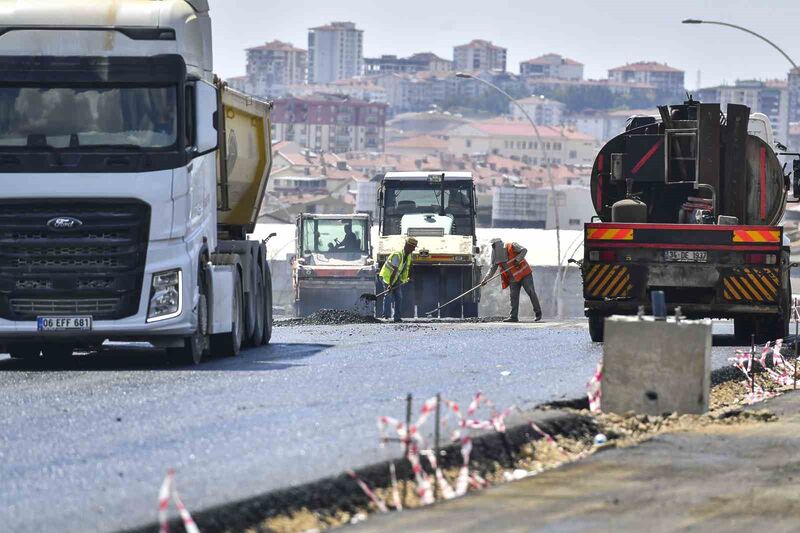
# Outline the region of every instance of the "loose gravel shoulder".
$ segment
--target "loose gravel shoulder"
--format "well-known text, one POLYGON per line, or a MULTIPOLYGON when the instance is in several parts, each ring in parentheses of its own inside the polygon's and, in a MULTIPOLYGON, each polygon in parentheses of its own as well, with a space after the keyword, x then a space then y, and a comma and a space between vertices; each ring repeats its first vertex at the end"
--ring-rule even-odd
POLYGON ((348 311, 336 310, 320 310, 306 317, 281 320, 275 322, 275 327, 298 326, 325 325, 342 325, 363 324, 382 323, 376 318, 348 311))

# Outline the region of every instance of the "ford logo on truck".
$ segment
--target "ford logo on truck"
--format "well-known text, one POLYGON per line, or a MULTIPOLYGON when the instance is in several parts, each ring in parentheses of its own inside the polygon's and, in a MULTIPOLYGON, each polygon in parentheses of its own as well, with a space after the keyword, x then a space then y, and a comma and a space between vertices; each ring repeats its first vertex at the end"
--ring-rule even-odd
POLYGON ((84 224, 81 220, 71 217, 57 217, 52 219, 47 222, 47 227, 54 230, 66 230, 75 229, 80 227, 84 224))

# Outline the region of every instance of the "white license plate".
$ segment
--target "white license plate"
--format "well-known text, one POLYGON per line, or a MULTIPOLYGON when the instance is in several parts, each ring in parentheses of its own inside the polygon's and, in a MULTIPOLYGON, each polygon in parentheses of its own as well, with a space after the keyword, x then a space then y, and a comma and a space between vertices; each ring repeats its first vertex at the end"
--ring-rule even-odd
POLYGON ((671 262, 703 263, 708 261, 708 251, 691 251, 671 250, 667 250, 664 254, 666 261, 671 262))
POLYGON ((37 322, 38 331, 92 331, 92 317, 38 317, 37 322))

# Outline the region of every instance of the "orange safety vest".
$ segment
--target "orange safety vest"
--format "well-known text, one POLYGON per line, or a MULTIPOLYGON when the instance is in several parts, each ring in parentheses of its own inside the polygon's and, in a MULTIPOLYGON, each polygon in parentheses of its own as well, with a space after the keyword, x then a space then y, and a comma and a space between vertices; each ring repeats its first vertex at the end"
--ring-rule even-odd
POLYGON ((515 282, 520 282, 526 277, 532 274, 532 270, 527 261, 523 259, 518 263, 513 262, 517 254, 517 253, 513 248, 513 243, 506 244, 506 249, 508 256, 508 262, 501 266, 501 270, 509 270, 501 274, 502 286, 503 290, 510 286, 511 279, 512 275, 515 282))

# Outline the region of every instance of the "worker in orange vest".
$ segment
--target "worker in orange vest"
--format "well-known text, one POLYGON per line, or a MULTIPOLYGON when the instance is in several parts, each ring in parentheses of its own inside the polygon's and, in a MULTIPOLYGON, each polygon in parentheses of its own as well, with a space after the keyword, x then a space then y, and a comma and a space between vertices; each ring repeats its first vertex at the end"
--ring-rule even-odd
POLYGON ((527 249, 515 242, 504 244, 501 239, 491 239, 492 248, 491 269, 480 283, 485 286, 489 279, 493 277, 499 268, 502 273, 502 289, 510 288, 511 310, 510 316, 503 322, 519 322, 518 314, 519 309, 520 292, 523 288, 530 298, 534 310, 536 323, 542 319, 542 310, 535 290, 531 267, 525 259, 527 249))

